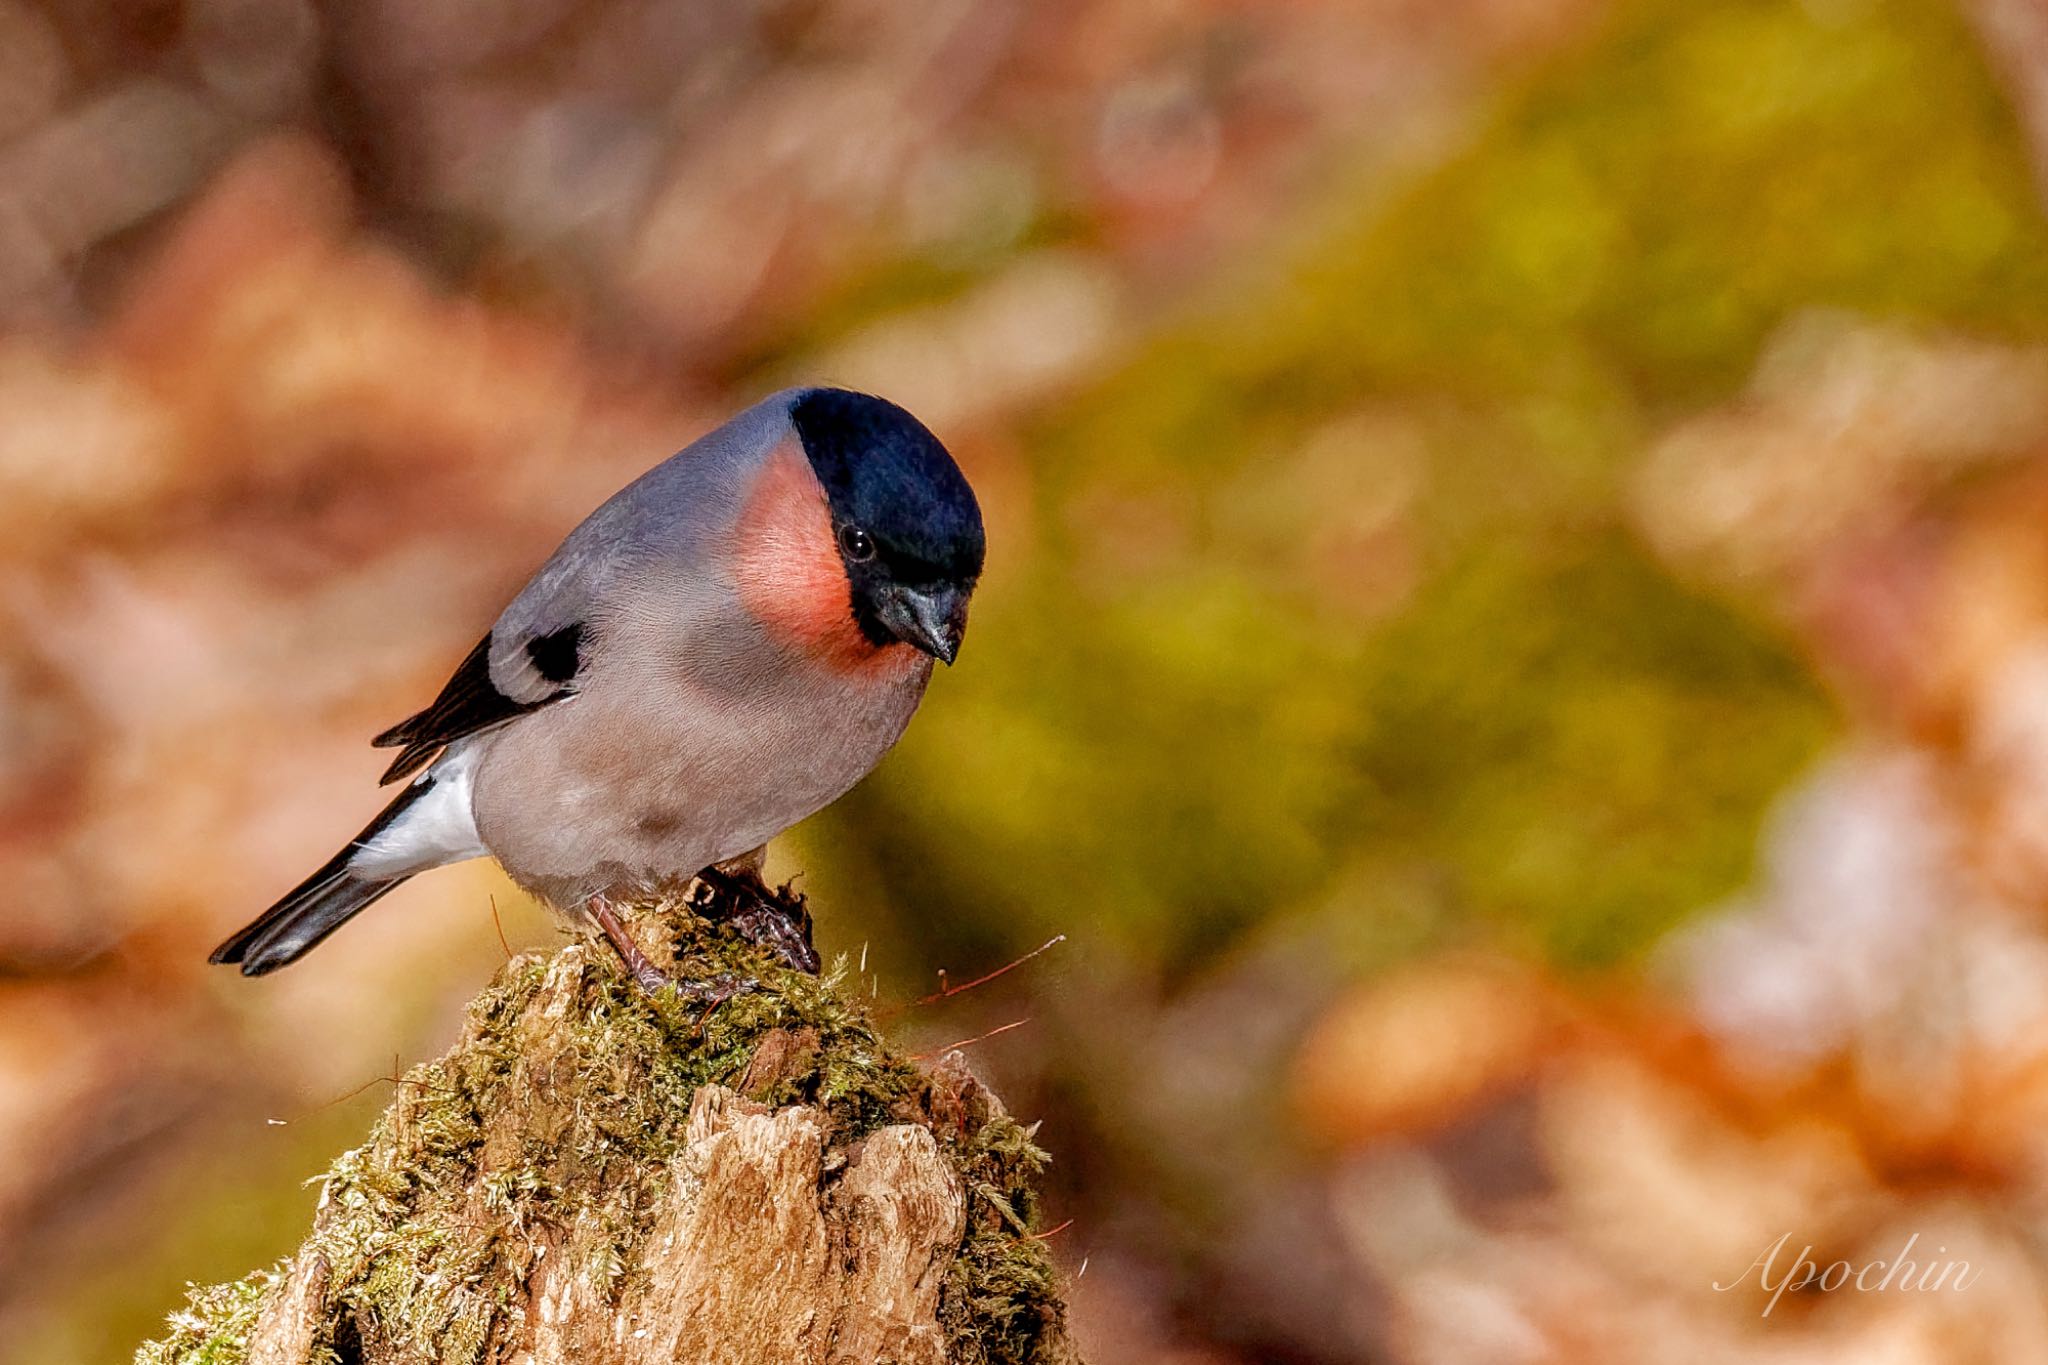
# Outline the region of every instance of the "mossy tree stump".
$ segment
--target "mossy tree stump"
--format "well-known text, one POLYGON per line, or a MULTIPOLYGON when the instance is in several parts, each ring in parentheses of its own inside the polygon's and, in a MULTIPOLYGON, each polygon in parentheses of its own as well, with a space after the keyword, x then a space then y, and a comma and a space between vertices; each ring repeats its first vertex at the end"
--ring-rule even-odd
POLYGON ((784 971, 672 902, 631 908, 626 920, 652 957, 692 980, 733 972, 767 984, 714 1007, 639 994, 601 944, 515 958, 471 1005, 463 1036, 446 1056, 411 1070, 365 1145, 342 1156, 324 1178, 312 1233, 280 1267, 194 1293, 165 1338, 141 1348, 137 1365, 649 1365, 656 1363, 1072 1362, 1050 1263, 1030 1232, 1033 1176, 1046 1158, 954 1053, 928 1071, 887 1048, 864 1010, 824 981, 784 971))

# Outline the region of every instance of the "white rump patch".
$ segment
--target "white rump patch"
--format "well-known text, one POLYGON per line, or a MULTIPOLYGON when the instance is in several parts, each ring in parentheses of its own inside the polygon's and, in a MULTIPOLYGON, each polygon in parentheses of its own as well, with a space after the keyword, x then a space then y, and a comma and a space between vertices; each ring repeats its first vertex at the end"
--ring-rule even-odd
POLYGON ((430 788, 391 823, 359 848, 349 862, 350 873, 369 879, 397 877, 489 854, 479 837, 473 813, 472 792, 476 752, 471 746, 454 746, 412 782, 414 786, 431 783, 430 788))

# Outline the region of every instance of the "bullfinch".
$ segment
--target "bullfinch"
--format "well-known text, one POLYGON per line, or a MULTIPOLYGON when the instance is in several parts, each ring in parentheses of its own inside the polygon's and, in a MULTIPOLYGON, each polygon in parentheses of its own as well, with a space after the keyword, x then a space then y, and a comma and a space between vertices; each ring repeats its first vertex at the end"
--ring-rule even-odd
POLYGON ((984 557, 984 527, 975 494, 944 446, 908 411, 876 396, 817 387, 783 391, 755 405, 638 478, 583 520, 521 590, 426 708, 376 737, 375 745, 399 749, 382 782, 407 781, 395 799, 344 849, 211 954, 253 977, 293 963, 359 912, 418 872, 492 855, 515 882, 558 909, 599 926, 644 988, 668 985, 620 926, 611 902, 751 873, 769 839, 837 799, 870 771, 899 738, 923 696, 935 661, 955 661, 984 557))

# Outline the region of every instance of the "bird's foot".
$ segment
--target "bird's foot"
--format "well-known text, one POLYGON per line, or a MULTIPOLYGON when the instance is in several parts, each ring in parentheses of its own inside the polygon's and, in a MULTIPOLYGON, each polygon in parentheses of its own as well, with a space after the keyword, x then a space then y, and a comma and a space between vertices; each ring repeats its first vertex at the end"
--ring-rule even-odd
POLYGON ((693 904, 703 915, 726 922, 747 941, 763 948, 787 967, 815 976, 821 971, 821 959, 812 941, 813 922, 804 897, 787 885, 771 890, 755 874, 730 872, 712 866, 698 874, 700 890, 693 904))
POLYGON ((586 906, 591 917, 599 927, 637 985, 651 997, 676 984, 674 980, 655 966, 625 928, 609 902, 601 896, 592 896, 586 906))
POLYGON ((592 897, 587 908, 635 982, 649 997, 658 997, 665 991, 673 991, 684 1001, 706 1004, 713 1010, 731 998, 761 989, 760 982, 724 972, 701 980, 680 981, 657 968, 626 929, 609 902, 600 897, 592 897))

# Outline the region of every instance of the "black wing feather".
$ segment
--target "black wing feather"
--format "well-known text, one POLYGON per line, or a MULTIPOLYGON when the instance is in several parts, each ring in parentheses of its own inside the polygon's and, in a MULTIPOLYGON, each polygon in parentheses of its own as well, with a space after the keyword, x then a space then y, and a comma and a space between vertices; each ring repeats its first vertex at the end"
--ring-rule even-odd
POLYGON ((470 651, 432 703, 423 710, 376 736, 372 746, 402 750, 379 781, 387 785, 422 769, 449 743, 518 717, 571 694, 582 629, 577 623, 527 643, 526 650, 547 680, 562 684, 552 693, 533 701, 520 702, 500 691, 490 676, 491 634, 487 635, 470 651))

